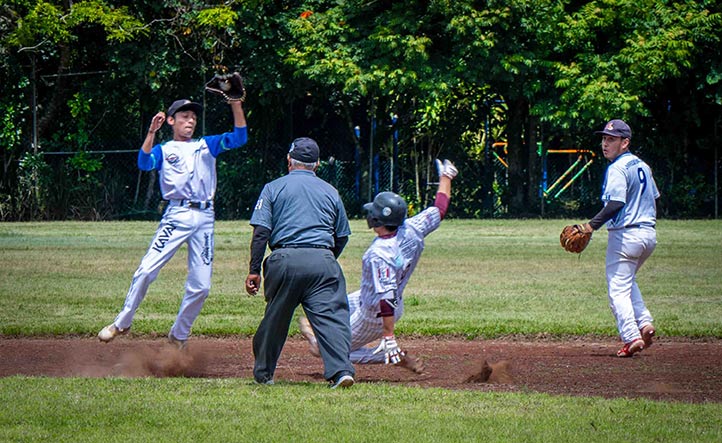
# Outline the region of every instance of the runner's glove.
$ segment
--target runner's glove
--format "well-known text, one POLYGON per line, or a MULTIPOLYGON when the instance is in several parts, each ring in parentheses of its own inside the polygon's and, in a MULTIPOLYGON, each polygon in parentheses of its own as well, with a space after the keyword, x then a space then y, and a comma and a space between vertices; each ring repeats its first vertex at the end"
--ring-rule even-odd
POLYGON ((389 336, 384 336, 378 346, 373 352, 374 355, 384 351, 385 359, 385 364, 396 364, 400 362, 402 358, 405 354, 399 347, 393 335, 389 336))

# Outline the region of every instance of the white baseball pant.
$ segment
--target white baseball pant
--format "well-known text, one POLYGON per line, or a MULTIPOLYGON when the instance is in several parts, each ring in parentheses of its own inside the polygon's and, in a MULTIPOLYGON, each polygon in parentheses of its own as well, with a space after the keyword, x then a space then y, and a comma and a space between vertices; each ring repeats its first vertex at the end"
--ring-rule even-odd
POLYGON ((188 243, 188 274, 185 286, 185 292, 175 322, 170 331, 174 337, 180 340, 186 340, 190 334, 192 325, 199 314, 210 291, 214 245, 214 212, 212 208, 198 209, 172 205, 166 210, 149 248, 134 275, 122 309, 113 323, 122 330, 130 327, 135 313, 146 294, 149 286, 157 277, 160 270, 175 254, 184 243, 188 243))
POLYGON ((653 252, 656 246, 656 230, 651 227, 637 227, 609 231, 606 259, 606 274, 608 285, 608 296, 611 309, 616 320, 620 336, 625 344, 641 337, 640 329, 647 324, 653 323, 653 319, 643 300, 642 295, 636 282, 636 273, 653 252))

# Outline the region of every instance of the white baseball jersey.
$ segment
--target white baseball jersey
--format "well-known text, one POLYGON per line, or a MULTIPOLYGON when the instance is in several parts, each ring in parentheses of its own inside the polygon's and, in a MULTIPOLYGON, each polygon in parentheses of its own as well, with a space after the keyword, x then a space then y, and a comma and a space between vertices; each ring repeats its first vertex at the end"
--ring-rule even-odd
POLYGON ((646 306, 636 280, 636 273, 656 249, 656 206, 655 201, 660 195, 649 166, 635 155, 628 152, 619 156, 608 166, 603 187, 602 200, 606 204, 610 201, 622 202, 624 205, 614 218, 606 222, 609 233, 606 257, 606 272, 609 304, 616 321, 620 337, 625 344, 641 337, 640 329, 654 320, 646 306))
POLYGON ((134 275, 122 309, 113 322, 118 329, 130 328, 136 311, 145 296, 150 284, 156 279, 161 269, 185 243, 188 247, 188 275, 183 298, 175 321, 170 332, 177 339, 186 340, 210 290, 214 249, 214 228, 215 216, 212 202, 216 189, 216 156, 228 150, 239 148, 247 142, 247 130, 245 126, 234 128, 233 132, 208 136, 187 142, 171 141, 155 145, 148 155, 141 149, 138 156, 138 167, 142 170, 158 170, 161 193, 164 199, 169 200, 169 205, 147 251, 134 275))
POLYGON ((654 226, 656 222, 656 210, 655 201, 660 195, 649 166, 635 155, 628 152, 619 156, 608 166, 602 193, 602 200, 605 204, 610 201, 617 201, 625 204, 616 216, 607 222, 608 230, 620 229, 626 226, 654 226))
POLYGON ((415 216, 408 219, 399 227, 395 236, 387 238, 376 237, 363 256, 361 286, 360 290, 348 295, 351 315, 352 342, 351 347, 351 361, 355 363, 384 363, 384 353, 372 355, 372 349, 362 347, 367 344, 380 339, 383 334, 383 319, 377 316, 380 312, 379 302, 383 299, 395 300, 394 320, 399 321, 403 313, 403 292, 423 252, 425 237, 438 228, 441 222, 439 209, 433 205, 415 216))

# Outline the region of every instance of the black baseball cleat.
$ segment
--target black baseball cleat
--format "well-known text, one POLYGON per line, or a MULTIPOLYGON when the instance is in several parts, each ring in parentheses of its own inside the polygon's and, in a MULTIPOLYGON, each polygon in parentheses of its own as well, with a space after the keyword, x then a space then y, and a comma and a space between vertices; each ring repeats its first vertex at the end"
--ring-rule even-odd
POLYGON ((331 389, 335 389, 340 387, 342 388, 346 388, 351 387, 354 383, 355 382, 352 376, 347 374, 345 375, 339 376, 336 381, 332 383, 330 387, 331 389))

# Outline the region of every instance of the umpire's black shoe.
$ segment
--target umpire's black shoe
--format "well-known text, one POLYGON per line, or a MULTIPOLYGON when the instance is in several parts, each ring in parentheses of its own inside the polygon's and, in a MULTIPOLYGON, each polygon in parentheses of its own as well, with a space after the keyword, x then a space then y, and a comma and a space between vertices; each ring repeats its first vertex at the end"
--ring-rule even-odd
POLYGON ((345 388, 351 387, 355 382, 353 376, 345 374, 339 376, 331 385, 330 388, 335 389, 340 387, 345 388))

